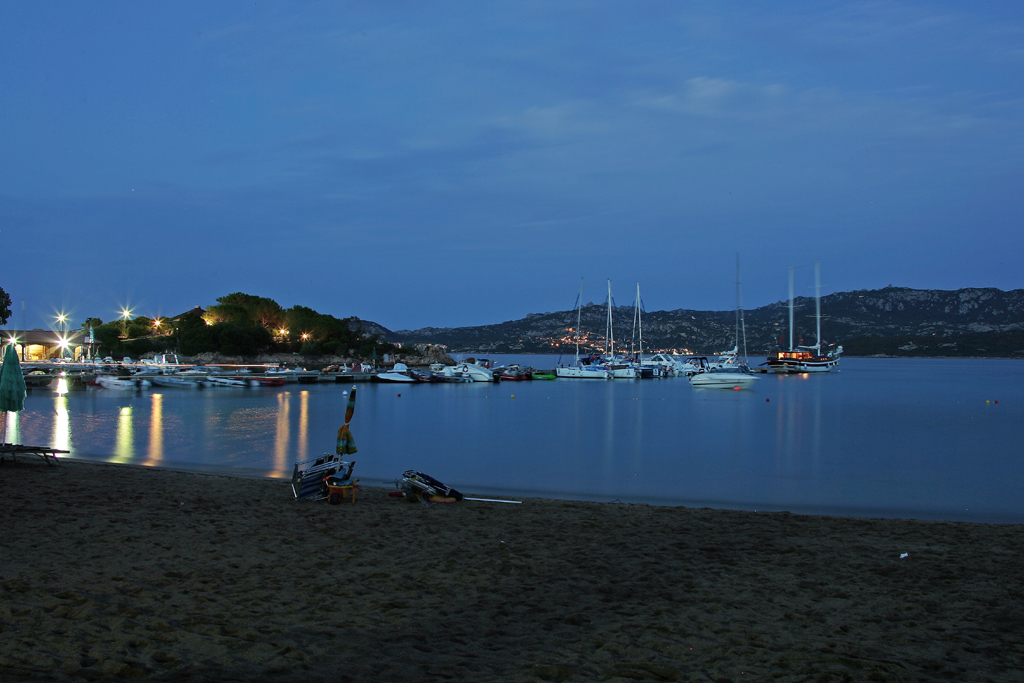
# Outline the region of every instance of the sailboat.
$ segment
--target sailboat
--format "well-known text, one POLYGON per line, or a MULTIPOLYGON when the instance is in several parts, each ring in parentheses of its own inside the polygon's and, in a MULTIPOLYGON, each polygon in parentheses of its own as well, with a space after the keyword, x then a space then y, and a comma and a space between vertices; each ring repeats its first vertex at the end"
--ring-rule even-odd
POLYGON ((737 292, 735 345, 733 350, 720 356, 715 364, 702 357, 695 359, 699 371, 688 378, 692 387, 723 388, 739 390, 750 386, 760 379, 748 368, 745 357, 746 349, 745 324, 743 319, 739 272, 739 257, 737 253, 737 292), (741 329, 744 352, 744 357, 739 356, 741 329))
POLYGON ((662 359, 662 357, 645 359, 643 355, 642 310, 642 302, 640 294, 640 286, 637 282, 636 301, 634 309, 634 339, 638 338, 639 344, 638 351, 634 357, 638 364, 641 378, 661 377, 666 374, 671 366, 670 362, 662 359))
POLYGON ((613 306, 610 279, 608 279, 608 299, 606 329, 606 353, 605 360, 612 378, 623 379, 634 379, 638 377, 638 369, 634 364, 624 359, 615 357, 614 338, 613 306))
POLYGON ((574 378, 607 379, 611 377, 610 371, 603 365, 590 364, 581 360, 579 354, 579 344, 582 306, 582 294, 583 280, 581 277, 580 292, 578 298, 578 308, 577 323, 575 331, 576 350, 574 364, 565 366, 559 365, 556 369, 556 378, 574 378))
POLYGON ((793 346, 794 321, 793 268, 789 268, 789 350, 780 349, 770 354, 766 361, 769 371, 777 373, 793 373, 830 372, 838 363, 843 349, 841 345, 822 354, 822 346, 820 324, 821 320, 820 301, 820 262, 815 261, 816 311, 816 343, 811 346, 793 346))

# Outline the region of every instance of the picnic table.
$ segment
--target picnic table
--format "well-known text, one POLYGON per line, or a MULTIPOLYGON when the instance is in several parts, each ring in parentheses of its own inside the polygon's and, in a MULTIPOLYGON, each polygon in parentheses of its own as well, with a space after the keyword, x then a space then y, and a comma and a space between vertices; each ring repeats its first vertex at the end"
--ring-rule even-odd
POLYGON ((8 454, 13 461, 17 462, 17 455, 27 454, 41 457, 49 466, 59 466, 60 464, 57 458, 57 454, 66 454, 71 451, 42 446, 31 446, 16 444, 4 443, 0 445, 0 463, 1 465, 8 454))

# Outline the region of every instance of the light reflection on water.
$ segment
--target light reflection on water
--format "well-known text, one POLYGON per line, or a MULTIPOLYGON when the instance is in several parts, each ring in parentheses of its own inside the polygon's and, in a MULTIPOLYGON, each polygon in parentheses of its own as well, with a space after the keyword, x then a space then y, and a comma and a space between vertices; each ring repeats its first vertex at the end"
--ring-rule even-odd
POLYGON ((135 450, 134 445, 134 431, 133 406, 123 406, 118 409, 118 414, 115 443, 114 454, 110 461, 118 463, 128 463, 132 462, 135 450))
MULTIPOLYGON (((1020 444, 1024 437, 1024 364, 1011 361, 909 361, 846 358, 840 372, 822 376, 763 376, 752 391, 695 390, 683 379, 632 381, 559 380, 492 384, 360 385, 352 431, 359 446, 356 473, 365 484, 383 484, 410 468, 426 472, 459 488, 481 494, 519 495, 850 514, 1024 522, 1020 444)), ((8 437, 70 450, 75 457, 199 469, 219 468, 250 475, 288 477, 295 462, 333 451, 350 387, 337 385, 292 385, 279 389, 152 390, 138 394, 101 391, 31 392, 25 413, 8 415, 8 437)))
POLYGON ((149 424, 149 444, 146 457, 142 464, 149 466, 156 466, 161 465, 164 457, 163 448, 164 427, 163 422, 163 394, 154 392, 151 396, 151 414, 149 424))

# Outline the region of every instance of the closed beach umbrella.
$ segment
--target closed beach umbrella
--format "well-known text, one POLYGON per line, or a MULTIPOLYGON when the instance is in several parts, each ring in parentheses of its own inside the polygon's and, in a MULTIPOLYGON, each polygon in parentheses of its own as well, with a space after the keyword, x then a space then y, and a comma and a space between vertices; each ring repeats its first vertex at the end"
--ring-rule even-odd
POLYGON ((14 345, 10 344, 6 349, 0 369, 0 410, 3 414, 4 434, 6 429, 6 412, 18 412, 24 409, 24 404, 27 391, 25 381, 14 345))
POLYGON ((356 389, 354 386, 350 392, 345 414, 344 423, 338 432, 336 450, 337 455, 350 455, 357 452, 357 448, 350 430, 349 425, 354 414, 356 394, 356 389))

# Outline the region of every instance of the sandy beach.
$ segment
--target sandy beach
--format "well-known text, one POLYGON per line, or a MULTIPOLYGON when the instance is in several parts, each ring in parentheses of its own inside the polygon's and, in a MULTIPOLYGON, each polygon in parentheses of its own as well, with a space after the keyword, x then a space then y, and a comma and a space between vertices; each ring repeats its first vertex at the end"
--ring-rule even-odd
POLYGON ((427 506, 389 497, 384 489, 364 489, 354 504, 295 501, 287 482, 70 461, 57 468, 24 456, 0 466, 0 681, 144 680, 180 681, 1024 681, 1024 526, 864 519, 529 499, 518 505, 472 502, 427 506))

